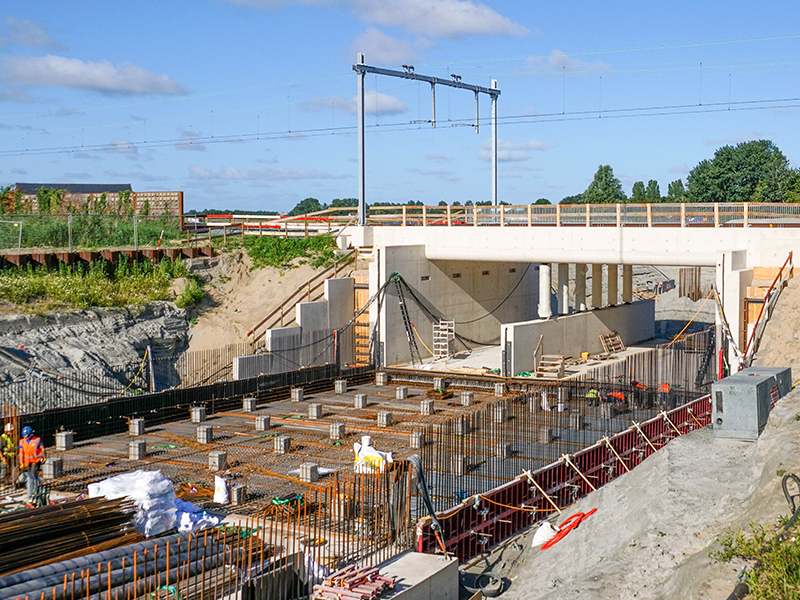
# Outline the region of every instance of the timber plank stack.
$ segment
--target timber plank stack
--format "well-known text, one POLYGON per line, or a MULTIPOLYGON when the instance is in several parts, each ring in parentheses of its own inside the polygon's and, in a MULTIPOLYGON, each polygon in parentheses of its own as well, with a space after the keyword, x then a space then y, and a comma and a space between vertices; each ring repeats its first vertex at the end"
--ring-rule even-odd
POLYGON ((395 579, 381 576, 377 567, 368 567, 357 569, 353 566, 349 566, 334 573, 325 578, 321 584, 313 585, 313 600, 371 600, 379 597, 387 589, 393 589, 395 585, 395 579))

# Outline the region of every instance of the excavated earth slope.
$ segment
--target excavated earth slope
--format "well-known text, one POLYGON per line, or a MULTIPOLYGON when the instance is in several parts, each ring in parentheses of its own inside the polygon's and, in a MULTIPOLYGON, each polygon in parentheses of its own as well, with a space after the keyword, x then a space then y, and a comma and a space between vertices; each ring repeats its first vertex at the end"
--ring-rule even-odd
POLYGON ((170 302, 152 302, 145 306, 124 308, 84 310, 44 315, 18 315, 0 318, 0 381, 17 378, 26 373, 25 364, 54 373, 72 373, 92 368, 122 365, 139 361, 149 344, 155 357, 175 355, 186 347, 188 333, 185 312, 170 302))
POLYGON ((525 535, 525 548, 510 576, 511 584, 502 598, 562 600, 573 599, 725 599, 731 592, 742 563, 720 564, 709 558, 709 550, 716 547, 715 540, 726 528, 747 529, 751 522, 773 524, 778 516, 790 512, 781 490, 782 471, 800 472, 800 389, 789 394, 776 405, 759 440, 751 443, 715 438, 709 427, 676 439, 634 469, 575 504, 554 521, 556 525, 572 513, 598 510, 556 545, 544 551, 529 547, 532 533, 525 535))

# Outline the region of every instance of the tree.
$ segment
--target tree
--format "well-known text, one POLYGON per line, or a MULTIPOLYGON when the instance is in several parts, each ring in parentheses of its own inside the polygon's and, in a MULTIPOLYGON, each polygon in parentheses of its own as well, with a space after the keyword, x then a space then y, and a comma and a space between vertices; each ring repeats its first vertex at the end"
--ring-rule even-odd
POLYGON ((357 207, 360 201, 356 198, 336 198, 331 201, 330 208, 351 207, 357 207))
POLYGON ((633 184, 631 198, 631 202, 639 204, 646 202, 645 195, 645 186, 643 181, 637 181, 633 184))
POLYGON ((686 191, 684 187, 683 181, 679 179, 669 183, 668 186, 668 193, 666 199, 667 202, 673 202, 678 203, 685 202, 686 198, 686 191))
POLYGON ((691 202, 783 202, 796 181, 797 173, 789 167, 789 161, 777 147, 768 139, 741 143, 735 146, 723 146, 716 151, 713 159, 701 161, 689 174, 687 196, 691 202))
POLYGON ((648 183, 645 192, 645 201, 648 203, 657 203, 661 202, 661 196, 660 189, 659 185, 657 181, 652 179, 648 181, 648 183))
POLYGON ((596 173, 592 182, 583 194, 583 201, 586 203, 612 203, 627 202, 627 197, 623 191, 620 180, 614 176, 612 168, 608 165, 600 165, 596 173))
POLYGON ((560 202, 560 204, 579 204, 584 202, 583 194, 579 194, 575 195, 569 196, 563 198, 560 202))
POLYGON ((546 198, 540 198, 536 200, 534 204, 539 205, 549 205, 552 203, 546 198))
POLYGON ((13 203, 13 191, 12 186, 8 186, 0 187, 0 214, 5 214, 11 212, 13 203))
POLYGON ((296 216, 323 210, 323 208, 318 199, 311 197, 309 197, 298 203, 288 214, 290 216, 296 216))

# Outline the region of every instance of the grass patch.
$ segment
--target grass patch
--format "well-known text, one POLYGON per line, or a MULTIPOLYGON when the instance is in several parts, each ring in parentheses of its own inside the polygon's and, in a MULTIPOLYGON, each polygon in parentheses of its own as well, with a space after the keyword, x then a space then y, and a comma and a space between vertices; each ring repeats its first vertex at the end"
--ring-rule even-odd
POLYGON ((306 238, 286 238, 275 236, 256 237, 252 236, 246 238, 244 244, 247 252, 253 263, 253 268, 261 268, 269 266, 282 269, 290 269, 306 263, 315 268, 328 267, 336 260, 336 242, 332 235, 319 235, 306 238))
MULTIPOLYGON (((88 266, 61 266, 54 271, 30 266, 24 269, 8 268, 0 272, 0 298, 8 301, 24 311, 42 313, 65 308, 87 309, 97 307, 119 307, 144 304, 151 301, 171 299, 170 286, 172 279, 179 277, 188 277, 199 288, 198 282, 190 276, 185 266, 179 261, 173 261, 166 258, 159 263, 120 261, 112 271, 104 261, 98 261, 88 266)), ((187 306, 197 295, 196 288, 186 296, 187 306)))
POLYGON ((800 527, 796 522, 784 535, 785 540, 778 539, 787 518, 781 518, 776 525, 769 527, 761 525, 751 524, 749 533, 727 530, 718 539, 721 549, 710 552, 710 558, 724 562, 739 559, 759 564, 745 573, 745 581, 750 589, 750 597, 756 600, 800 599, 800 542, 798 538, 800 527))
MULTIPOLYGON (((140 245, 156 245, 163 232, 163 240, 180 239, 181 235, 178 218, 167 216, 152 218, 139 217, 135 226, 132 216, 74 214, 72 218, 72 243, 75 248, 93 248, 127 246, 133 246, 135 240, 134 229, 140 245)), ((70 238, 70 228, 66 219, 52 216, 18 216, 12 215, 3 218, 22 221, 22 247, 68 247, 70 238)), ((3 247, 16 247, 18 242, 18 229, 14 229, 3 241, 3 247)))
POLYGON ((175 299, 175 303, 178 308, 184 308, 198 303, 205 298, 206 294, 197 278, 190 278, 180 295, 175 299))

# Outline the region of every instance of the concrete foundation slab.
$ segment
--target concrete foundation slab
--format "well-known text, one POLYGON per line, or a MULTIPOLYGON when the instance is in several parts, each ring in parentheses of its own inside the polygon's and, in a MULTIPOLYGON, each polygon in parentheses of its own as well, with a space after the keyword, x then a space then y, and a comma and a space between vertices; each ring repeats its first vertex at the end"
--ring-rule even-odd
POLYGON ((407 552, 380 566, 380 571, 382 575, 395 578, 396 582, 394 590, 382 593, 381 598, 386 598, 408 600, 457 600, 459 596, 458 575, 458 560, 437 556, 412 552, 407 552))

